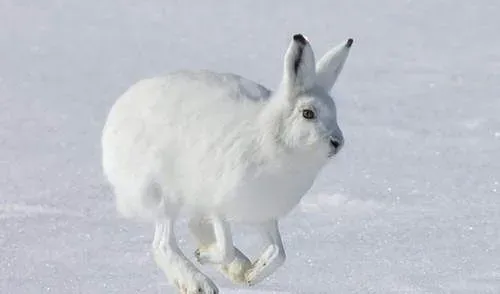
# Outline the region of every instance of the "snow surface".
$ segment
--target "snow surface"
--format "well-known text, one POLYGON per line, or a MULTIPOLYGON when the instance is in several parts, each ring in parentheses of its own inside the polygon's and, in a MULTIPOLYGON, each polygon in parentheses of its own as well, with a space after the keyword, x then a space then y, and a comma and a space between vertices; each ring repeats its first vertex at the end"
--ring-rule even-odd
MULTIPOLYGON (((223 288, 221 293, 500 293, 500 17, 499 0, 464 1, 447 0, 311 1, 183 1, 175 0, 123 1, 1 0, 0 5, 0 293, 174 293, 148 253, 153 231, 151 224, 131 222, 117 217, 109 189, 104 183, 100 165, 100 131, 111 104, 129 85, 141 78, 181 68, 202 68, 239 73, 273 88, 279 82, 283 55, 292 33, 304 32, 319 55, 349 36, 355 39, 353 49, 336 87, 339 121, 347 139, 344 151, 328 165, 301 204, 281 224, 289 259, 281 270, 252 290, 233 286, 208 267, 201 267, 223 288)), ((249 227, 237 227, 236 243, 255 257, 259 240, 249 227)), ((182 247, 190 257, 194 242, 186 233, 185 222, 178 224, 182 247)))

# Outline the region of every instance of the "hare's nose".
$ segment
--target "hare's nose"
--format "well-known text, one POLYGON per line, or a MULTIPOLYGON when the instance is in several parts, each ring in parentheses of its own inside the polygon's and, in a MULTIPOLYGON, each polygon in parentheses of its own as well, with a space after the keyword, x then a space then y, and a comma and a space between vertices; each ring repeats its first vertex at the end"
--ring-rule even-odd
POLYGON ((330 144, 334 150, 334 153, 338 153, 342 147, 343 143, 343 139, 335 137, 331 136, 333 137, 330 137, 330 144))

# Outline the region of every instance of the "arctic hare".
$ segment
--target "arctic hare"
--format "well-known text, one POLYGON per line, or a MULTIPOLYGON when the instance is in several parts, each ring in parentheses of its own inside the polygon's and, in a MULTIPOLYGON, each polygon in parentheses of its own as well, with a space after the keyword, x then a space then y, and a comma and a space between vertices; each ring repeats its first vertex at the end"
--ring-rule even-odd
POLYGON ((199 245, 195 255, 199 263, 214 263, 225 276, 237 283, 256 284, 274 272, 286 259, 277 221, 294 208, 312 185, 318 173, 328 160, 340 150, 344 142, 343 135, 337 123, 336 107, 329 93, 343 67, 353 41, 349 39, 331 50, 316 64, 312 49, 307 39, 302 34, 295 34, 284 57, 284 73, 278 89, 273 92, 258 84, 233 74, 223 74, 206 71, 184 71, 140 81, 127 90, 116 102, 111 109, 102 134, 103 169, 114 190, 118 209, 124 216, 137 217, 155 222, 156 228, 152 247, 157 264, 165 273, 169 281, 183 293, 218 293, 217 286, 189 261, 178 247, 174 231, 174 223, 181 210, 187 211, 191 217, 189 227, 199 245), (264 235, 267 247, 256 261, 252 262, 240 251, 234 247, 229 222, 252 224, 264 235))

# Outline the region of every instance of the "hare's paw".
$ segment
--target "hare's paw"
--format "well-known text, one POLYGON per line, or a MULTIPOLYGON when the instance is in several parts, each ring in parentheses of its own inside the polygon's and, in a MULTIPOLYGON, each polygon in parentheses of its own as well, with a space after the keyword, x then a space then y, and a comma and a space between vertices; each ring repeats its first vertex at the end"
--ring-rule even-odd
POLYGON ((195 250, 194 255, 197 261, 201 264, 219 264, 223 263, 224 259, 224 257, 218 249, 214 246, 211 246, 207 247, 201 247, 195 250))
POLYGON ((181 285, 181 287, 178 287, 179 291, 186 291, 180 293, 187 294, 218 294, 219 291, 216 285, 209 278, 202 274, 198 272, 193 275, 186 280, 187 283, 181 285))
POLYGON ((238 248, 234 248, 234 257, 230 262, 224 261, 222 254, 215 252, 215 249, 210 250, 210 248, 215 248, 215 246, 202 246, 195 251, 194 254, 199 263, 204 264, 209 263, 216 264, 219 271, 227 278, 236 284, 242 284, 246 283, 245 273, 251 268, 252 264, 249 258, 244 255, 238 248))
POLYGON ((208 253, 207 255, 207 251, 208 250, 199 248, 194 251, 194 256, 198 262, 198 263, 203 264, 209 263, 210 260, 209 255, 208 253))
POLYGON ((177 288, 178 292, 182 294, 218 294, 219 291, 216 285, 207 277, 200 272, 195 271, 191 271, 183 275, 177 275, 169 279, 173 285, 177 288))
POLYGON ((186 283, 186 282, 179 280, 175 280, 173 284, 174 284, 180 294, 218 294, 219 290, 212 281, 205 277, 204 277, 186 283))
POLYGON ((233 245, 224 247, 217 246, 217 244, 213 244, 209 246, 201 246, 195 250, 194 255, 197 260, 200 264, 228 264, 235 259, 235 252, 236 250, 233 245))
POLYGON ((177 288, 179 294, 218 294, 219 292, 217 286, 208 278, 182 256, 179 254, 173 254, 167 258, 163 252, 156 250, 155 253, 155 259, 158 264, 163 270, 169 282, 177 288))
POLYGON ((280 266, 284 263, 286 257, 284 251, 280 250, 278 246, 274 245, 270 245, 266 250, 261 256, 251 267, 245 274, 245 280, 249 286, 255 285, 263 280, 271 274, 280 266))
POLYGON ((251 261, 239 250, 235 247, 235 258, 230 263, 224 264, 219 265, 219 271, 227 278, 236 284, 242 284, 246 283, 246 279, 245 275, 252 266, 251 261))

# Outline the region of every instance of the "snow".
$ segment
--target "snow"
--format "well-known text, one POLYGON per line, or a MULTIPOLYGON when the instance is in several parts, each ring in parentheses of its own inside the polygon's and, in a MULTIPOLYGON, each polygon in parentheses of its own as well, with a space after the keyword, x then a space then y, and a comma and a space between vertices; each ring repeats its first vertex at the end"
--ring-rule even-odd
MULTIPOLYGON (((407 0, 353 1, 207 1, 192 3, 171 0, 123 1, 2 0, 0 10, 0 293, 174 293, 148 253, 153 231, 151 224, 131 222, 117 217, 109 188, 104 183, 100 166, 100 132, 109 107, 124 90, 138 79, 182 68, 204 68, 238 73, 274 88, 280 78, 283 53, 293 32, 306 33, 318 55, 350 36, 356 41, 336 87, 339 121, 346 137, 346 147, 324 170, 301 204, 281 223, 288 256, 286 264, 268 280, 250 289, 234 286, 207 266, 200 268, 213 277, 224 293, 500 293, 500 51, 498 1, 407 0)), ((259 240, 249 227, 237 227, 236 243, 255 257, 259 240)), ((187 234, 185 221, 178 224, 182 248, 191 256, 193 241, 187 234)))

